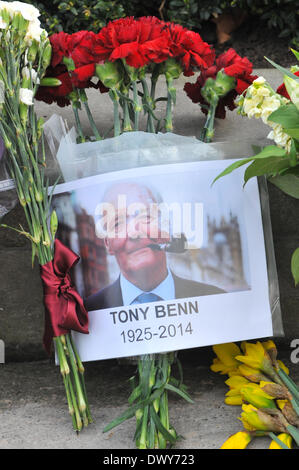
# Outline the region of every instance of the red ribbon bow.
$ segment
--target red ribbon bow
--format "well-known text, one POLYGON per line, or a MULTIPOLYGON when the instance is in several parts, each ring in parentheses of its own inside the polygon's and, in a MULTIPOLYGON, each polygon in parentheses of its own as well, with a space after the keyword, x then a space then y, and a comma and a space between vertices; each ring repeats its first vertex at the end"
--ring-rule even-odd
POLYGON ((81 259, 76 254, 56 239, 55 242, 54 259, 40 267, 44 293, 45 319, 45 328, 43 341, 46 352, 50 355, 53 336, 55 337, 67 334, 71 329, 82 333, 88 334, 88 313, 84 306, 83 300, 72 283, 69 271, 81 259))

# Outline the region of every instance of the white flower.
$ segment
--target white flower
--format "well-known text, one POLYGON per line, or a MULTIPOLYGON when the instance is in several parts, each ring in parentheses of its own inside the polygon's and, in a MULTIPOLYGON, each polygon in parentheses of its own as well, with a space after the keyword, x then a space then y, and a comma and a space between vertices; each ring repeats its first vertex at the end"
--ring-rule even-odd
POLYGON ((33 105, 33 91, 29 89, 25 88, 21 88, 20 91, 20 96, 19 94, 20 100, 21 102, 29 106, 32 105, 33 105))
POLYGON ((289 151, 291 146, 291 139, 289 135, 283 132, 283 129, 281 125, 276 123, 271 123, 271 121, 268 121, 268 124, 274 129, 268 134, 267 138, 270 139, 274 140, 274 141, 277 145, 281 147, 286 148, 287 151, 289 151))
POLYGON ((262 84, 266 83, 266 81, 264 77, 261 76, 259 77, 258 78, 254 80, 252 84, 255 85, 264 85, 262 84))
POLYGON ((262 110, 261 117, 263 121, 263 122, 267 124, 267 121, 270 114, 275 111, 280 107, 281 103, 279 99, 274 95, 266 97, 265 97, 262 103, 262 110))
POLYGON ((25 42, 26 41, 30 43, 33 40, 37 40, 35 41, 40 42, 40 37, 43 32, 45 33, 45 36, 47 36, 47 32, 43 29, 40 26, 40 22, 37 20, 38 21, 34 22, 29 23, 29 24, 25 38, 25 42))
MULTIPOLYGON (((24 19, 30 21, 35 22, 38 18, 40 16, 40 12, 37 8, 30 4, 17 1, 13 1, 12 3, 11 1, 11 11, 18 13, 21 13, 24 19)), ((7 3, 9 2, 4 2, 7 3)))
POLYGON ((1 18, 3 17, 0 17, 0 29, 5 29, 7 27, 7 23, 1 18))
MULTIPOLYGON (((28 79, 29 81, 30 77, 30 70, 26 65, 22 70, 22 74, 23 78, 28 79)), ((31 78, 33 83, 39 83, 39 80, 37 76, 37 72, 33 69, 31 69, 31 78)))

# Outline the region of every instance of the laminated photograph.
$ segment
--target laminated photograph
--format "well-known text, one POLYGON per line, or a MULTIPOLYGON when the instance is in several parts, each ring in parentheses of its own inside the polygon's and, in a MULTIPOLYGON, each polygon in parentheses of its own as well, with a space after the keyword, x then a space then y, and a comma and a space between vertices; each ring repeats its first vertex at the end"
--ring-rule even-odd
POLYGON ((264 237, 258 184, 256 179, 251 179, 243 189, 243 171, 236 171, 212 185, 213 180, 231 162, 216 160, 136 168, 92 176, 57 185, 52 200, 59 222, 57 238, 81 257, 73 272, 73 281, 89 313, 89 335, 72 332, 81 358, 87 361, 170 351, 270 336, 273 334, 264 237))

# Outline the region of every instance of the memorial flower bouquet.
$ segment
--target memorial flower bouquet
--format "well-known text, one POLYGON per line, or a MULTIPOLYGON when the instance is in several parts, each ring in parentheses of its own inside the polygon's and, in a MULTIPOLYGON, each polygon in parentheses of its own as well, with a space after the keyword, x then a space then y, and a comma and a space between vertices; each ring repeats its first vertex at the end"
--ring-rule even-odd
MULTIPOLYGON (((103 139, 105 135, 94 119, 88 101, 87 89, 92 88, 99 91, 99 107, 101 93, 108 93, 112 103, 114 136, 141 128, 140 117, 144 112, 147 132, 173 131, 172 111, 176 101, 175 80, 182 74, 189 77, 199 72, 196 84, 187 83, 184 90, 193 101, 198 103, 208 117, 200 138, 209 143, 214 136, 214 119, 225 117, 225 108, 234 109, 234 100, 240 93, 244 97, 248 87, 255 86, 251 63, 246 58, 242 58, 232 49, 216 58, 213 50, 198 34, 180 26, 151 17, 119 19, 111 22, 99 32, 82 31, 72 34, 61 32, 50 37, 40 28, 37 9, 19 2, 0 2, 1 56, 0 69, 0 132, 7 150, 7 162, 12 177, 15 181, 19 200, 25 212, 28 228, 12 228, 32 241, 32 260, 37 257, 41 267, 46 317, 44 344, 49 352, 53 336, 74 428, 78 432, 92 420, 87 400, 83 375, 84 369, 69 330, 88 333, 88 316, 82 300, 72 285, 70 271, 79 258, 56 239, 57 215, 51 208, 51 197, 45 175, 46 161, 43 137, 43 121, 35 116, 33 98, 50 104, 56 102, 60 107, 71 105, 74 113, 79 143, 103 139), (81 124, 80 113, 83 107, 88 118, 92 135, 85 135, 81 124), (167 96, 156 97, 157 84, 159 77, 165 80, 167 96), (158 102, 166 103, 162 117, 157 114, 158 102)), ((130 417, 136 417, 135 443, 138 448, 163 448, 174 445, 179 437, 169 421, 168 392, 173 392, 192 403, 183 383, 182 369, 174 353, 144 355, 139 357, 136 377, 131 377, 132 392, 129 398, 129 408, 124 414, 105 427, 106 432, 130 417), (171 376, 174 363, 178 366, 179 379, 171 376)))
MULTIPOLYGON (((30 240, 32 247, 32 263, 37 256, 39 262, 44 290, 45 318, 45 327, 44 344, 46 350, 50 354, 52 339, 54 338, 74 429, 79 432, 83 425, 87 425, 91 420, 85 391, 83 374, 84 370, 71 338, 70 329, 75 329, 87 333, 87 313, 79 296, 71 285, 69 271, 79 258, 54 238, 57 228, 57 217, 50 207, 51 198, 48 194, 48 184, 45 174, 46 162, 43 135, 43 120, 34 113, 33 100, 38 87, 44 84, 56 85, 61 82, 51 78, 43 79, 51 58, 51 46, 45 30, 41 29, 38 10, 33 6, 19 2, 4 2, 0 1, 0 134, 6 148, 6 161, 10 174, 14 181, 18 198, 26 216, 27 228, 9 227, 30 240)), ((4 223, 0 227, 8 227, 4 223)))
POLYGON ((236 343, 219 344, 212 347, 216 355, 210 370, 230 377, 225 382, 230 389, 226 394, 225 403, 229 405, 239 405, 243 407, 240 419, 245 429, 229 437, 222 445, 221 449, 244 449, 255 438, 261 436, 269 436, 272 440, 269 449, 287 449, 292 448, 293 442, 299 447, 299 392, 298 388, 289 375, 288 369, 277 357, 277 349, 273 341, 252 343, 243 341, 240 348, 236 343))

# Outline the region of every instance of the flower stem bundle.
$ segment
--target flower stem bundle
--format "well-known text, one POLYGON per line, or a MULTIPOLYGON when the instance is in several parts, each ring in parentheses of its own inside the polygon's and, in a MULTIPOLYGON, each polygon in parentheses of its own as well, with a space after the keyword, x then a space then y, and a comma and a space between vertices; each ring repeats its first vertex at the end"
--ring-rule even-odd
POLYGON ((168 396, 169 391, 176 393, 190 403, 193 403, 186 391, 186 387, 182 383, 182 376, 179 381, 171 376, 171 367, 175 360, 175 353, 143 355, 138 358, 138 377, 132 377, 131 381, 133 385, 133 389, 128 401, 130 405, 126 412, 106 426, 103 432, 107 432, 124 421, 135 416, 136 420, 136 429, 134 438, 136 443, 136 447, 140 449, 164 449, 175 444, 179 437, 170 423, 169 417, 168 396))
MULTIPOLYGON (((1 2, 0 9, 1 28, 0 33, 0 133, 6 148, 6 162, 11 176, 14 180, 19 201, 24 210, 28 229, 10 227, 29 239, 32 246, 32 264, 36 256, 41 267, 45 266, 53 260, 54 252, 54 240, 57 228, 57 218, 55 212, 50 213, 51 195, 48 196, 48 182, 45 176, 46 161, 43 137, 43 120, 37 118, 33 108, 33 98, 42 80, 51 59, 51 45, 47 37, 47 33, 39 27, 38 10, 30 5, 17 2, 1 2)), ((62 375, 63 375, 70 412, 75 415, 74 428, 78 431, 91 420, 86 398, 82 365, 72 343, 70 335, 63 337, 56 337, 55 341, 62 375)), ((1 227, 8 227, 4 223, 1 227)))

